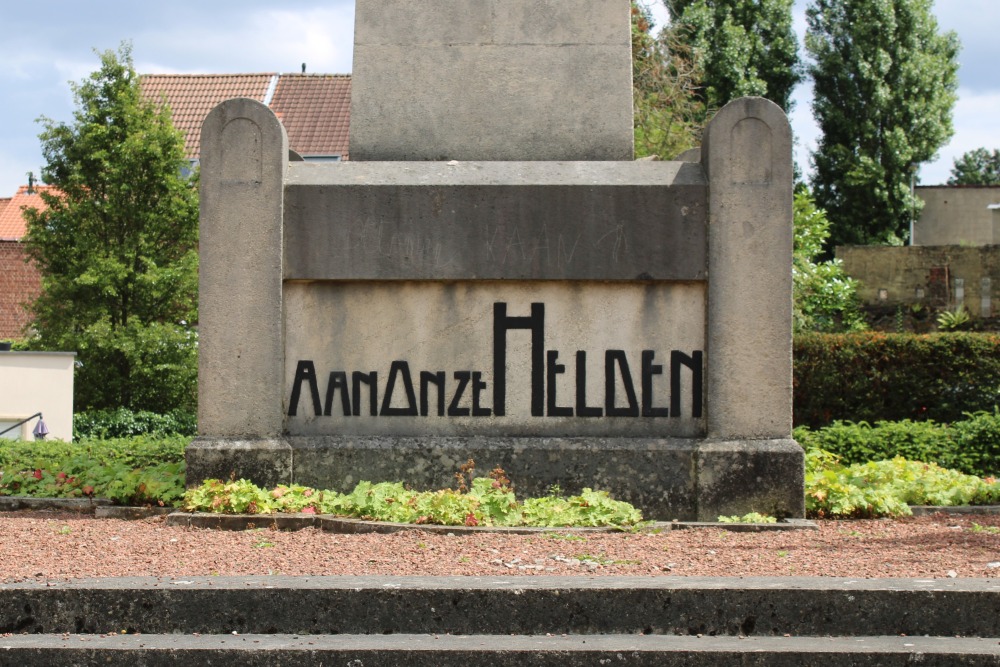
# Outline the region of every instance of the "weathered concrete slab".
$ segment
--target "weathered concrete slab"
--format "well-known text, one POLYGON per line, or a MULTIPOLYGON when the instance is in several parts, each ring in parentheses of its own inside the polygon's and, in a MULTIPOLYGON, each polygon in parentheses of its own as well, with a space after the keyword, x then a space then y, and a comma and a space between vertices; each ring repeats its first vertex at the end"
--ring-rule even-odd
POLYGON ((419 4, 406 0, 359 0, 356 9, 352 87, 350 148, 351 160, 632 160, 633 148, 629 3, 622 0, 456 0, 419 4))
POLYGON ((251 439, 202 436, 194 439, 185 451, 186 465, 186 485, 190 487, 197 486, 207 479, 250 479, 260 486, 269 488, 284 483, 291 483, 293 467, 291 446, 281 438, 261 438, 251 439))
POLYGON ((503 436, 696 437, 704 434, 703 381, 704 320, 692 315, 704 311, 705 291, 700 283, 631 283, 626 285, 537 282, 428 282, 399 284, 385 282, 297 284, 286 286, 285 376, 286 432, 290 436, 349 435, 402 436, 503 436))
POLYGON ((97 506, 110 506, 113 501, 103 498, 40 498, 16 496, 0 496, 0 511, 35 510, 58 510, 82 512, 93 512, 97 506))
POLYGON ((716 578, 658 577, 429 577, 205 577, 178 579, 135 578, 60 582, 0 584, 0 633, 113 632, 226 634, 230 633, 377 634, 419 633, 488 634, 641 634, 749 636, 858 636, 877 635, 1000 637, 1000 582, 993 580, 854 580, 811 578, 716 578))
POLYGON ((387 162, 349 162, 337 163, 291 163, 285 187, 285 278, 293 280, 555 280, 704 280, 707 274, 706 239, 707 183, 699 166, 675 162, 387 162))
POLYGON ((165 516, 177 510, 171 507, 143 507, 121 506, 98 506, 94 512, 95 518, 100 518, 124 520, 142 520, 159 516, 165 516))
POLYGON ((472 457, 479 471, 489 471, 498 466, 504 469, 522 496, 543 496, 556 483, 568 494, 578 493, 585 487, 608 491, 614 499, 626 501, 640 508, 648 520, 698 519, 694 482, 695 444, 687 439, 558 438, 446 437, 321 436, 288 438, 296 460, 294 483, 348 492, 360 481, 400 481, 418 489, 450 488, 460 466, 472 457))
POLYGON ((1 649, 4 659, 28 667, 62 664, 98 664, 111 666, 209 664, 219 667, 302 667, 328 665, 406 665, 410 667, 469 667, 487 665, 498 667, 569 667, 614 664, 657 667, 797 667, 820 664, 829 667, 890 667, 906 665, 992 667, 1000 658, 1000 646, 995 638, 922 637, 767 637, 557 636, 341 635, 334 636, 260 635, 180 635, 136 636, 32 635, 4 638, 1 649))

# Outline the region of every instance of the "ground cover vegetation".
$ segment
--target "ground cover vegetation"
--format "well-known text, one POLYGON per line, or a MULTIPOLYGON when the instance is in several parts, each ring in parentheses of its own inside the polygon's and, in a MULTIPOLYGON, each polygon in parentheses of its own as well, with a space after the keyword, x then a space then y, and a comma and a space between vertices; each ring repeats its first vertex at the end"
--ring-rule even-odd
MULTIPOLYGON (((506 475, 496 469, 488 477, 476 478, 469 463, 459 472, 455 490, 415 491, 397 482, 362 482, 346 494, 288 484, 264 490, 245 480, 209 480, 186 492, 183 452, 191 437, 176 436, 88 439, 75 443, 49 442, 11 442, 0 451, 0 495, 43 497, 110 498, 115 504, 173 506, 195 511, 268 514, 279 512, 330 514, 383 521, 423 524, 498 526, 636 526, 642 517, 633 506, 612 499, 605 493, 588 489, 568 498, 558 487, 542 498, 517 499, 506 475)), ((1000 503, 1000 487, 994 473, 1000 466, 1000 412, 976 414, 948 425, 929 422, 835 423, 821 429, 796 428, 794 437, 806 450, 805 494, 808 516, 815 518, 855 518, 909 515, 909 505, 968 505, 1000 503)), ((726 522, 765 522, 768 518, 752 513, 743 517, 719 517, 726 522)))
POLYGON ((184 450, 190 441, 190 436, 144 436, 108 439, 85 439, 70 443, 58 441, 5 441, 0 451, 0 495, 52 498, 106 498, 116 504, 140 506, 147 505, 173 506, 179 503, 185 491, 185 475, 184 450))
POLYGON ((980 477, 941 467, 936 464, 908 460, 900 456, 891 459, 846 465, 835 455, 819 448, 806 448, 806 515, 816 518, 870 518, 884 516, 896 517, 911 515, 910 505, 951 506, 997 504, 1000 500, 1000 485, 994 477, 980 477))
POLYGON ((397 482, 360 482, 348 493, 314 489, 295 485, 281 485, 271 490, 262 489, 246 480, 208 480, 186 494, 183 506, 187 511, 250 514, 267 514, 283 512, 321 514, 387 522, 460 526, 536 527, 631 527, 642 522, 642 513, 628 503, 611 499, 606 492, 583 489, 579 495, 567 496, 556 490, 545 496, 519 500, 501 471, 495 471, 488 477, 475 478, 469 488, 428 491, 412 490, 397 482))

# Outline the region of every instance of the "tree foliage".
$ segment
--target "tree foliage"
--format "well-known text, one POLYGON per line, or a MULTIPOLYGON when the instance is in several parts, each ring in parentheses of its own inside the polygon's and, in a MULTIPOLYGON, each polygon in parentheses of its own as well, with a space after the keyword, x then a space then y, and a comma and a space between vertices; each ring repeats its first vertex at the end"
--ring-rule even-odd
POLYGON ((798 54, 798 42, 793 27, 792 0, 664 0, 680 41, 691 48, 698 66, 704 70, 702 100, 712 109, 720 108, 731 100, 744 96, 761 96, 770 99, 788 112, 791 107, 791 93, 802 77, 798 54))
POLYGON ((991 152, 985 148, 979 148, 965 153, 959 158, 955 159, 948 182, 949 185, 1000 185, 1000 150, 995 149, 991 152))
POLYGON ((826 210, 831 222, 831 244, 901 243, 906 237, 911 216, 919 212, 920 203, 911 195, 911 179, 920 163, 929 161, 953 133, 951 114, 956 99, 958 38, 953 32, 940 34, 932 10, 932 0, 813 0, 807 11, 806 47, 814 62, 809 69, 814 81, 814 114, 822 133, 814 157, 813 191, 818 205, 826 210))
POLYGON ((699 143, 705 122, 704 107, 697 98, 700 75, 685 46, 677 41, 675 33, 667 28, 654 37, 650 17, 645 9, 632 3, 632 50, 635 150, 638 157, 655 155, 663 159, 671 159, 699 143))
POLYGON ((168 109, 144 99, 132 62, 130 45, 125 44, 117 51, 100 52, 100 68, 78 84, 71 84, 77 108, 69 125, 42 117, 43 180, 57 187, 57 194, 42 194, 47 210, 27 209, 26 249, 42 273, 42 295, 33 305, 32 348, 46 350, 77 350, 76 409, 127 408, 160 411, 193 407, 196 400, 196 338, 193 325, 196 318, 198 206, 196 184, 181 175, 186 164, 181 133, 173 128, 168 109))
POLYGON ((864 317, 860 312, 856 281, 845 274, 840 259, 819 261, 829 234, 830 224, 823 210, 818 209, 807 190, 801 189, 795 195, 793 203, 794 233, 793 258, 793 327, 796 332, 809 331, 834 332, 862 330, 866 328, 864 317))

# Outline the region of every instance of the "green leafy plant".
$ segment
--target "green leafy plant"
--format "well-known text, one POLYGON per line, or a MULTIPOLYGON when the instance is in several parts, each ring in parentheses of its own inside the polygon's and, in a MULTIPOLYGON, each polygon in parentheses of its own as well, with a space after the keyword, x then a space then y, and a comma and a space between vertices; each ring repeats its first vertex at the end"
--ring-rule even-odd
POLYGON ((992 526, 984 526, 977 523, 973 522, 972 526, 970 530, 975 533, 1000 534, 1000 527, 992 526))
POLYGON ((946 331, 955 331, 963 329, 970 323, 971 319, 969 312, 965 309, 964 305, 960 305, 954 311, 942 311, 936 319, 939 328, 946 331))
POLYGON ((805 478, 807 514, 818 518, 847 517, 905 516, 911 514, 910 505, 932 505, 945 506, 994 503, 1000 500, 1000 486, 994 478, 982 478, 943 468, 935 464, 907 460, 903 457, 844 466, 836 455, 820 449, 807 449, 806 454, 806 469, 805 478))
POLYGON ((501 470, 494 470, 489 477, 472 479, 466 490, 414 491, 397 482, 372 483, 367 481, 359 482, 351 492, 344 494, 295 486, 281 486, 266 492, 245 479, 232 481, 208 480, 186 493, 183 506, 189 511, 228 513, 250 513, 299 512, 327 514, 401 523, 480 526, 634 526, 642 521, 641 513, 630 504, 611 499, 606 492, 584 489, 579 495, 570 497, 548 496, 518 501, 501 470))

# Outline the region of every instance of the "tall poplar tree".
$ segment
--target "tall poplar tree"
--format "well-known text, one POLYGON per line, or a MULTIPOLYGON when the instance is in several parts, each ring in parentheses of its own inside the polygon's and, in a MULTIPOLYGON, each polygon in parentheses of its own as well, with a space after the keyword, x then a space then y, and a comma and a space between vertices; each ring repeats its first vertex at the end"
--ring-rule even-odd
POLYGON ((124 407, 165 412, 175 408, 193 408, 196 400, 196 369, 197 239, 198 211, 196 183, 182 175, 187 166, 181 134, 173 127, 168 109, 144 98, 133 66, 130 46, 124 43, 119 50, 100 53, 100 68, 78 84, 71 84, 77 108, 69 125, 41 117, 44 130, 40 135, 44 159, 43 180, 56 187, 56 193, 42 194, 47 210, 27 209, 26 249, 42 273, 42 296, 33 304, 33 349, 76 351, 75 409, 124 407))
POLYGON ((798 52, 798 42, 793 27, 792 0, 664 0, 680 40, 689 46, 697 64, 703 72, 702 100, 712 109, 719 108, 735 98, 752 95, 766 97, 788 112, 791 107, 791 94, 802 78, 798 52))
POLYGON ((919 213, 921 203, 911 195, 911 186, 919 165, 932 159, 953 134, 952 111, 956 99, 959 41, 953 32, 941 34, 932 11, 932 0, 813 0, 807 11, 806 47, 814 62, 809 69, 814 82, 814 115, 822 132, 814 158, 813 191, 817 205, 826 210, 831 224, 830 245, 900 243, 907 238, 911 217, 919 213))

